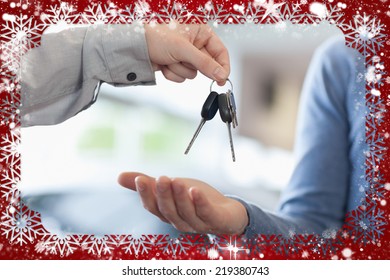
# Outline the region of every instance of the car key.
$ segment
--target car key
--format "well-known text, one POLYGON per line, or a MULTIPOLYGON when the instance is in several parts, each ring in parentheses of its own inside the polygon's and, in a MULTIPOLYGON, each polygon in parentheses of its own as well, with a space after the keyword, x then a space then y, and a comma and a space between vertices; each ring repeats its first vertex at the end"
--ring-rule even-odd
POLYGON ((235 100, 233 92, 230 90, 229 89, 227 93, 226 93, 229 110, 231 111, 232 119, 233 128, 236 128, 238 125, 237 117, 236 108, 235 100))
POLYGON ((231 124, 233 120, 234 117, 230 108, 228 99, 227 94, 223 93, 218 95, 218 104, 220 115, 221 118, 224 123, 226 123, 228 129, 229 139, 232 157, 233 162, 235 162, 235 153, 234 149, 232 136, 231 131, 231 124))
POLYGON ((188 153, 197 137, 206 121, 211 120, 216 114, 218 110, 219 105, 218 104, 218 93, 214 91, 212 91, 207 98, 204 103, 202 107, 201 114, 202 119, 186 150, 185 149, 185 154, 189 154, 188 153))

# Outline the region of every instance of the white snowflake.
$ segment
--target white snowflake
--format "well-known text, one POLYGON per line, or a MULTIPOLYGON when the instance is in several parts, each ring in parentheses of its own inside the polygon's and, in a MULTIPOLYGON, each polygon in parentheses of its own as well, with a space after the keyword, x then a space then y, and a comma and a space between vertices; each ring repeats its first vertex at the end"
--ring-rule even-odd
POLYGON ((31 17, 29 18, 25 15, 20 14, 19 16, 9 15, 6 17, 5 24, 2 24, 2 31, 0 36, 3 42, 1 46, 2 52, 2 61, 6 64, 8 69, 18 75, 18 70, 20 70, 20 58, 31 48, 38 46, 40 40, 41 32, 43 29, 43 25, 37 24, 35 20, 31 17))
POLYGON ((278 21, 281 19, 280 15, 279 10, 284 4, 285 6, 285 2, 275 4, 273 0, 268 0, 270 1, 264 4, 261 4, 261 8, 262 6, 266 10, 263 16, 263 20, 264 19, 268 16, 272 16, 273 17, 278 21))
POLYGON ((386 34, 384 32, 384 27, 385 27, 377 17, 364 14, 365 15, 357 15, 353 17, 353 22, 351 22, 346 30, 345 36, 348 46, 354 48, 359 51, 365 56, 371 55, 375 55, 378 50, 384 45, 384 39, 386 38, 386 34))
POLYGON ((156 237, 151 235, 144 235, 140 238, 135 238, 130 235, 124 238, 124 240, 120 241, 120 246, 124 248, 126 253, 131 255, 134 254, 137 256, 140 254, 147 254, 155 245, 156 237))
POLYGON ((19 204, 15 205, 10 204, 7 208, 7 210, 3 212, 1 219, 1 228, 2 234, 8 239, 10 243, 15 243, 21 245, 21 246, 30 242, 32 243, 38 236, 44 234, 44 230, 41 226, 40 218, 38 213, 28 209, 28 207, 21 202, 19 204))
POLYGON ((79 17, 79 15, 72 5, 65 2, 62 2, 60 6, 52 6, 43 13, 40 14, 40 18, 45 27, 49 27, 51 25, 61 25, 76 24, 79 17))
POLYGON ((345 17, 344 19, 344 14, 340 8, 334 5, 327 5, 327 13, 325 18, 323 19, 326 21, 332 24, 337 24, 341 29, 343 25, 344 27, 345 17))
POLYGON ((280 15, 281 18, 285 21, 289 21, 293 23, 299 23, 302 19, 304 16, 302 13, 301 5, 298 3, 294 4, 292 5, 294 6, 289 5, 285 5, 283 6, 279 9, 280 15))
POLYGON ((180 254, 186 254, 193 244, 185 235, 181 235, 177 238, 172 238, 168 235, 161 235, 163 236, 159 236, 158 240, 156 241, 156 245, 158 246, 162 246, 162 249, 163 253, 168 254, 172 256, 176 256, 180 254))
POLYGON ((252 5, 252 3, 248 3, 248 5, 246 9, 244 9, 243 14, 243 19, 247 20, 245 21, 250 23, 253 22, 258 23, 259 21, 260 16, 263 14, 263 9, 258 5, 252 5))
POLYGON ((347 220, 348 225, 351 227, 350 235, 355 237, 355 242, 360 242, 364 243, 371 242, 377 242, 384 234, 385 229, 388 223, 385 218, 384 213, 380 208, 377 208, 377 205, 373 203, 356 208, 356 210, 351 212, 347 220))
MULTIPOLYGON (((2 92, 13 93, 16 87, 14 80, 14 79, 11 78, 14 76, 10 77, 6 75, 6 70, 9 70, 2 67, 4 71, 1 72, 2 76, 0 84, 0 91, 2 92)), ((3 64, 2 66, 4 66, 3 64)))
POLYGON ((155 18, 160 21, 168 23, 172 21, 176 21, 180 23, 189 23, 191 13, 188 12, 185 5, 176 3, 176 4, 169 6, 164 6, 160 11, 160 13, 156 14, 155 13, 155 18))
POLYGON ((18 200, 20 196, 20 192, 18 189, 18 185, 20 181, 20 175, 15 169, 11 168, 2 174, 0 191, 2 195, 2 199, 3 198, 11 204, 14 204, 18 200))
POLYGON ((111 5, 106 5, 97 4, 90 6, 87 7, 85 11, 81 14, 80 23, 87 24, 92 24, 96 25, 101 24, 108 24, 115 23, 116 20, 119 15, 115 7, 111 5))
POLYGON ((92 235, 88 235, 86 239, 82 241, 81 245, 82 249, 86 250, 90 254, 101 256, 102 255, 111 254, 114 248, 118 247, 118 243, 117 238, 114 237, 110 235, 106 235, 102 236, 103 237, 92 235))
POLYGON ((148 21, 150 15, 148 15, 141 13, 137 12, 134 5, 128 5, 130 6, 126 6, 125 9, 118 10, 118 17, 119 15, 118 21, 119 23, 123 23, 130 24, 136 22, 148 21))
POLYGON ((147 17, 150 13, 151 12, 150 5, 145 1, 139 1, 135 4, 134 11, 139 19, 147 17))
POLYGON ((37 16, 41 15, 41 14, 43 10, 42 4, 39 2, 35 4, 34 9, 34 15, 37 16))
POLYGON ((20 133, 20 129, 16 128, 15 129, 11 129, 8 133, 2 136, 1 143, 0 152, 1 154, 0 161, 4 162, 11 166, 17 163, 20 158, 20 144, 21 138, 20 133))
MULTIPOLYGON (((10 94, 6 96, 0 101, 0 118, 2 122, 2 124, 12 124, 10 123, 18 124, 19 122, 20 95, 19 97, 19 95, 10 94)), ((3 78, 4 85, 2 82, 0 85, 0 91, 2 87, 3 84, 7 89, 9 89, 10 91, 14 90, 15 86, 9 79, 3 78)))
POLYGON ((204 6, 199 6, 198 8, 199 16, 195 16, 201 21, 199 22, 206 22, 216 20, 221 23, 226 17, 227 11, 224 7, 223 5, 216 5, 211 2, 207 2, 204 6))
POLYGON ((47 252, 51 254, 58 255, 62 257, 67 256, 74 253, 74 251, 80 247, 80 237, 76 235, 56 236, 58 235, 46 235, 43 239, 36 244, 35 248, 38 253, 47 252))

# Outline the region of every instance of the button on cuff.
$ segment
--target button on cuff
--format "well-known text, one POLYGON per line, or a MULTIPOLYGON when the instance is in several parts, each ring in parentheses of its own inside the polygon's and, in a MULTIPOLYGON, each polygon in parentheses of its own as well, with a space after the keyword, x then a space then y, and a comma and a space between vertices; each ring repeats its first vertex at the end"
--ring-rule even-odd
POLYGON ((132 73, 127 74, 127 80, 130 81, 135 81, 137 77, 137 76, 134 72, 130 72, 132 73))

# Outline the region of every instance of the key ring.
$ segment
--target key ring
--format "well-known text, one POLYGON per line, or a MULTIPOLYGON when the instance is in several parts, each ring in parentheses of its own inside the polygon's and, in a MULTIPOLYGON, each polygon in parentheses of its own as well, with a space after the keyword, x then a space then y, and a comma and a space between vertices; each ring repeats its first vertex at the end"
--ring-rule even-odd
MULTIPOLYGON (((231 92, 233 92, 233 85, 231 81, 230 80, 230 79, 225 80, 228 82, 229 82, 229 83, 231 87, 231 92)), ((212 87, 215 82, 215 80, 213 80, 210 86, 210 92, 212 92, 212 87)))

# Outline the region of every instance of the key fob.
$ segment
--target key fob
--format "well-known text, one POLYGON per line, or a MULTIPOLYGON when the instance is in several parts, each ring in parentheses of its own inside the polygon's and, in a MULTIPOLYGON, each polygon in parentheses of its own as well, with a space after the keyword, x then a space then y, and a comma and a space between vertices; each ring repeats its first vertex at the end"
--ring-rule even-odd
POLYGON ((217 112, 219 107, 218 102, 218 93, 214 91, 212 91, 207 98, 204 103, 202 107, 201 114, 202 118, 206 120, 211 120, 215 116, 217 112))
POLYGON ((223 122, 227 123, 231 123, 232 121, 232 117, 228 102, 227 97, 225 93, 223 93, 218 95, 218 104, 220 116, 223 122))

